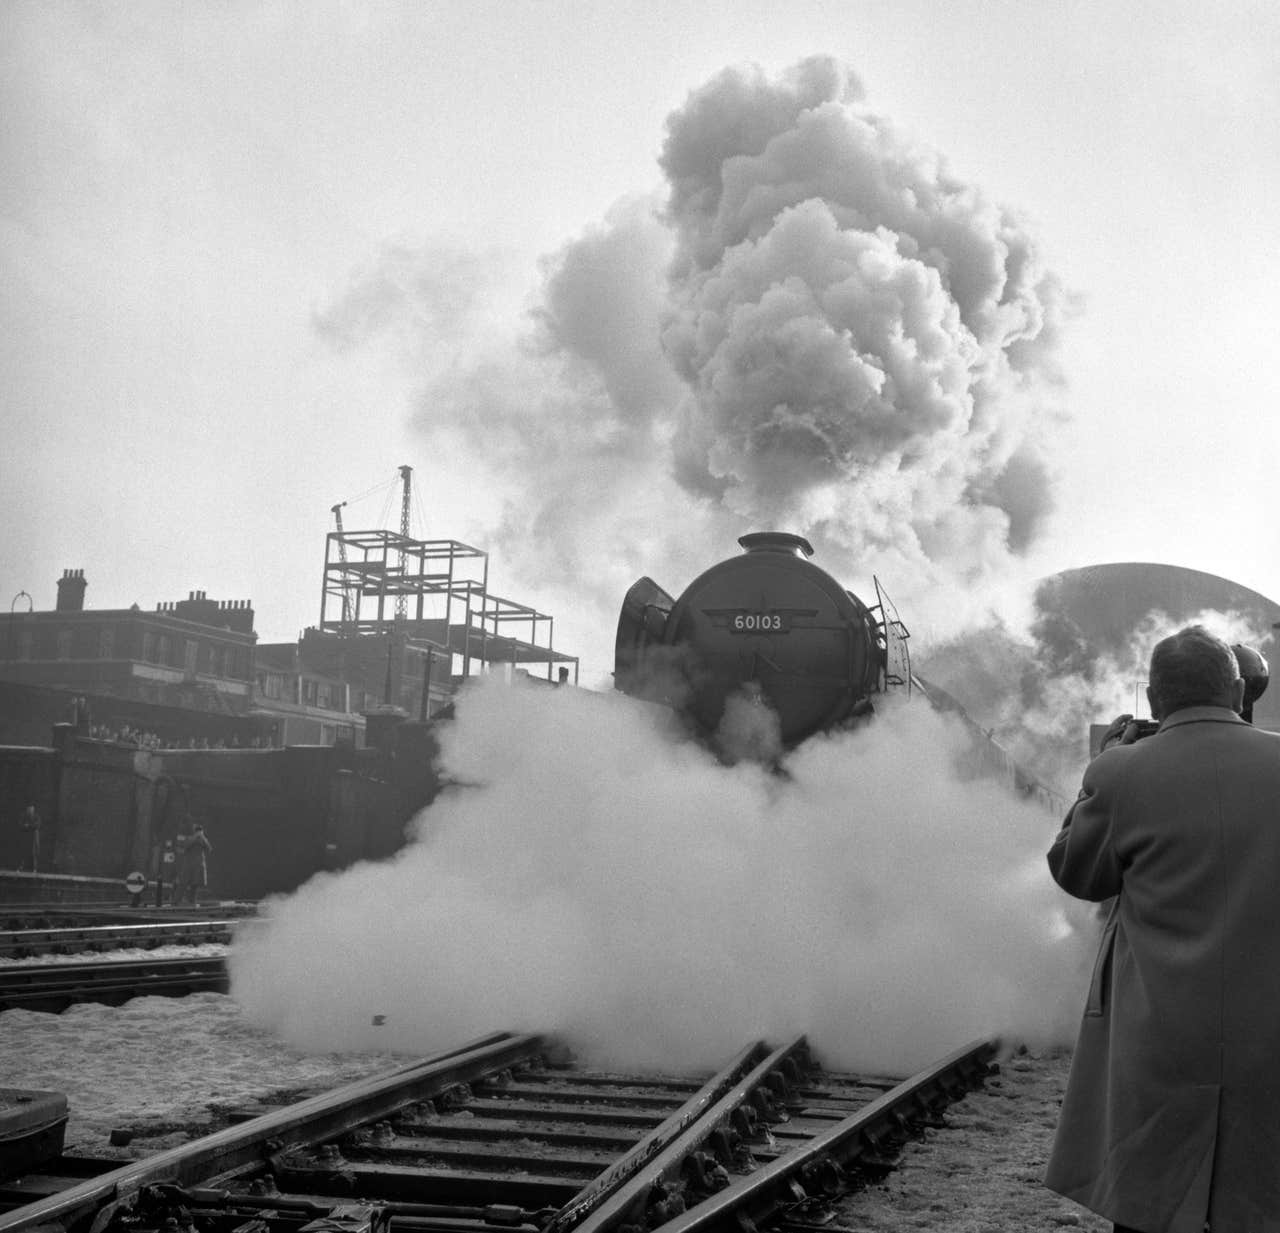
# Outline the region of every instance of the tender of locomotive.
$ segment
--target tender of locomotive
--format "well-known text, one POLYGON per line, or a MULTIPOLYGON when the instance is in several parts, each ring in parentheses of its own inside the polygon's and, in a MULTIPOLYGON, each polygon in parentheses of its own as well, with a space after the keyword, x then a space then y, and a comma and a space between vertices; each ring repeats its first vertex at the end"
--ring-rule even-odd
POLYGON ((705 736, 715 735, 734 696, 766 704, 777 715, 781 744, 788 749, 811 736, 871 713, 875 697, 893 689, 910 690, 912 681, 907 646, 908 633, 876 581, 877 604, 871 608, 810 560, 814 550, 805 538, 784 532, 757 532, 738 539, 745 552, 708 568, 675 599, 647 576, 636 582, 625 595, 617 631, 614 685, 623 692, 676 707, 705 736))

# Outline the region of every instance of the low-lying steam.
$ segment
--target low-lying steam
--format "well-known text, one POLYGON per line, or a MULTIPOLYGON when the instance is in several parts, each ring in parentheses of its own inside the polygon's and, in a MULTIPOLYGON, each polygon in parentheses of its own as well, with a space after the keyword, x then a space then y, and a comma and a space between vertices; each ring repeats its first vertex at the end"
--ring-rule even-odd
POLYGON ((842 1064, 899 1071, 985 1032, 1042 1040, 1069 1037, 1079 995, 1080 937, 1066 923, 1067 904, 1048 878, 1043 856, 1057 823, 992 783, 957 781, 958 731, 924 705, 902 704, 855 732, 810 742, 790 757, 783 777, 749 763, 726 768, 697 746, 675 738, 667 713, 616 695, 489 684, 466 692, 443 752, 446 770, 460 784, 418 816, 415 839, 394 861, 318 876, 291 897, 271 904, 266 926, 238 941, 232 958, 233 992, 253 1019, 310 1048, 381 1047, 422 1054, 498 1028, 554 1030, 599 1063, 674 1068, 720 1064, 748 1038, 806 1033, 825 1058, 842 1064))

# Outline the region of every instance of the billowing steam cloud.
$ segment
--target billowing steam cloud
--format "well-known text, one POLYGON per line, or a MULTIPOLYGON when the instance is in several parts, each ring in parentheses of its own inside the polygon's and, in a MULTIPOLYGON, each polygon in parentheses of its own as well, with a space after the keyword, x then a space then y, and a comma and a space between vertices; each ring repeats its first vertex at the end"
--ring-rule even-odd
POLYGON ((936 156, 910 146, 886 121, 862 107, 860 85, 830 60, 813 58, 772 84, 760 74, 728 70, 703 88, 671 119, 663 161, 672 189, 669 214, 679 237, 664 342, 691 395, 684 403, 675 457, 684 483, 725 503, 754 525, 797 525, 852 550, 928 560, 954 576, 989 555, 1026 547, 1045 512, 1046 470, 1039 448, 1034 391, 1053 345, 1060 297, 1019 221, 946 172, 936 156))
POLYGON ((966 710, 1043 782, 1069 797, 1074 794, 1088 756, 1090 725, 1108 722, 1122 712, 1145 717, 1149 714, 1145 693, 1151 651, 1159 640, 1190 624, 1201 624, 1229 643, 1246 643, 1272 656, 1269 614, 1252 604, 1226 610, 1196 608, 1170 602, 1166 607, 1152 608, 1134 622, 1117 621, 1111 628, 1094 618, 1084 627, 1075 619, 1060 577, 1042 584, 1036 596, 1036 616, 1027 634, 1016 633, 1002 623, 968 631, 934 648, 917 666, 930 683, 962 699, 966 710))
MULTIPOLYGON (((622 593, 639 572, 657 572, 675 588, 724 554, 743 531, 774 528, 807 534, 831 571, 852 587, 878 572, 918 618, 930 592, 950 596, 927 613, 936 625, 955 612, 957 587, 1001 576, 1038 534, 1050 508, 1055 352, 1065 299, 1024 224, 866 106, 854 75, 829 58, 815 56, 773 80, 757 69, 725 69, 670 116, 661 161, 665 192, 619 204, 604 221, 544 261, 532 332, 489 328, 469 346, 451 345, 448 365, 418 368, 424 389, 415 422, 431 452, 480 477, 501 501, 486 540, 524 585, 559 586, 572 638, 603 648, 622 593)), ((318 319, 329 329, 355 321, 367 336, 413 314, 427 331, 455 299, 447 271, 425 250, 415 267, 398 247, 318 319)))
POLYGON ((725 768, 699 748, 673 739, 661 712, 618 695, 505 686, 491 681, 464 696, 443 757, 461 787, 419 816, 420 838, 394 861, 320 877, 270 910, 267 926, 236 943, 232 991, 254 1019, 311 1048, 380 1047, 423 1053, 502 1027, 563 1032, 584 1057, 606 1065, 716 1066, 756 1035, 778 1040, 804 1031, 831 1062, 901 1072, 988 1031, 1036 1040, 1067 1039, 1077 1013, 1087 929, 1073 934, 1062 913, 1068 904, 1050 883, 1042 854, 1057 822, 989 782, 958 783, 953 771, 960 731, 926 707, 903 705, 860 732, 811 743, 793 756, 782 779, 748 763, 725 768))

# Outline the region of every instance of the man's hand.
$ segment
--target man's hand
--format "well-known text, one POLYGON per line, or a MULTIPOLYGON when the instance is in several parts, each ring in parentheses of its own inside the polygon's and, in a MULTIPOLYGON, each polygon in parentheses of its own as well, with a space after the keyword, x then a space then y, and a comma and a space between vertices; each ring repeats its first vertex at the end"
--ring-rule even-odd
POLYGON ((1133 715, 1128 713, 1120 715, 1114 719, 1105 731, 1099 747, 1100 751, 1108 749, 1114 745, 1123 744, 1132 744, 1138 739, 1141 729, 1139 723, 1135 720, 1133 715))

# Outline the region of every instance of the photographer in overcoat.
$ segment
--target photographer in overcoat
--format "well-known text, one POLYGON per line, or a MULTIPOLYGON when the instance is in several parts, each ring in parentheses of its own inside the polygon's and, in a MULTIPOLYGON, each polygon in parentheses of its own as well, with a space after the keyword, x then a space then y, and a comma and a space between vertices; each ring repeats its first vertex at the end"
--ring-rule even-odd
POLYGON ((1118 1230, 1165 1233, 1241 1233, 1280 1229, 1280 890, 1280 736, 1259 730, 1239 717, 1245 689, 1232 648, 1197 625, 1159 642, 1151 656, 1148 697, 1158 728, 1154 735, 1107 748, 1088 765, 1080 792, 1048 854, 1050 871, 1063 890, 1097 903, 1116 897, 1103 931, 1046 1178, 1047 1186, 1114 1222, 1118 1230))

